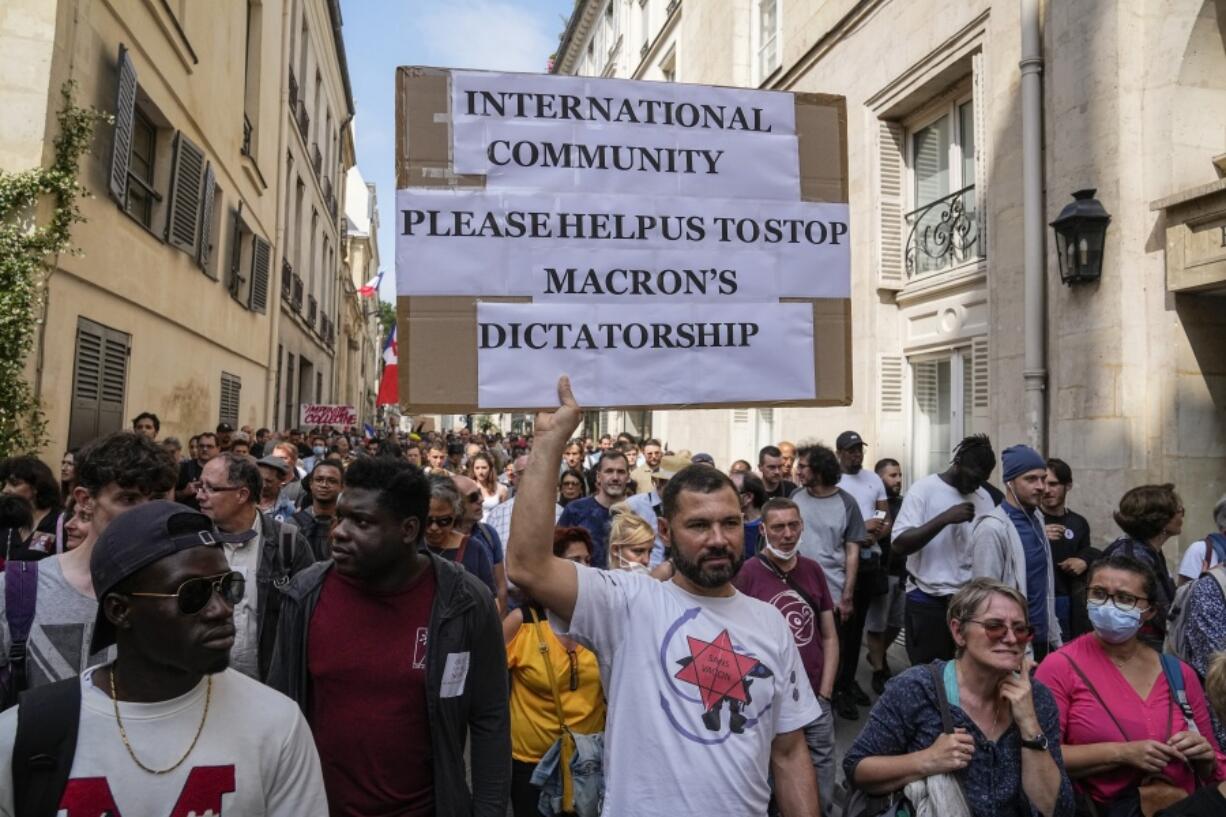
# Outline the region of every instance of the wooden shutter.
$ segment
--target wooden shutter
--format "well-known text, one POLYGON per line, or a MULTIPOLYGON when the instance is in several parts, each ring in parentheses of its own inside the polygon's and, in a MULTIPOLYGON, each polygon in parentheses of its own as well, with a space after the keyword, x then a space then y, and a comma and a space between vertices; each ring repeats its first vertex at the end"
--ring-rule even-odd
POLYGON ((903 357, 896 355, 880 355, 879 360, 879 405, 882 412, 899 413, 903 411, 903 357))
POLYGON ((253 236, 253 242, 251 284, 248 308, 253 311, 262 313, 266 311, 268 294, 271 250, 269 243, 258 236, 253 236))
POLYGON ((241 250, 243 228, 241 206, 233 212, 232 242, 231 249, 231 260, 227 283, 228 289, 232 296, 237 297, 242 285, 241 268, 242 263, 241 250))
POLYGON ((219 421, 237 427, 241 400, 241 377, 222 371, 221 378, 221 387, 219 421))
POLYGON ((197 242, 201 203, 201 186, 205 173, 205 160, 203 152, 182 133, 176 133, 170 199, 170 206, 167 225, 167 238, 169 242, 195 257, 197 252, 197 242))
POLYGON ((123 427, 123 412, 126 387, 126 370, 131 336, 80 318, 77 331, 69 436, 69 448, 78 447, 102 435, 119 430, 123 427))
POLYGON ((901 125, 891 122, 879 121, 879 198, 878 287, 889 289, 901 289, 905 283, 904 248, 905 241, 903 217, 905 166, 905 134, 901 125))
POLYGON ((200 218, 200 237, 197 258, 199 266, 207 272, 212 250, 212 236, 211 232, 215 193, 215 175, 210 162, 205 169, 200 218))
POLYGON ((126 48, 121 45, 119 50, 118 65, 118 86, 115 113, 114 135, 109 182, 110 193, 121 206, 125 205, 132 135, 135 113, 135 103, 138 84, 135 70, 126 48))

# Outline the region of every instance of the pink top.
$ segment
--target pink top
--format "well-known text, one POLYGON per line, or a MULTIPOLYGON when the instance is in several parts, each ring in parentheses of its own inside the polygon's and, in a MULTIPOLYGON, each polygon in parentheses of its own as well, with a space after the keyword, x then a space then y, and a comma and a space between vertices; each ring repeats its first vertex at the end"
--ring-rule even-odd
MULTIPOLYGON (((1050 688, 1059 709, 1062 745, 1078 745, 1151 739, 1164 742, 1173 734, 1187 730, 1185 720, 1162 671, 1145 700, 1141 698, 1106 655, 1094 633, 1089 632, 1044 659, 1035 677, 1050 688), (1085 674, 1112 712, 1108 715, 1065 657, 1071 657, 1085 674), (1122 735, 1110 715, 1114 715, 1126 733, 1122 735)), ((1216 742, 1201 683, 1189 665, 1181 664, 1185 689, 1198 728, 1214 748, 1217 761, 1216 780, 1226 776, 1226 759, 1216 742)), ((1140 783, 1141 771, 1128 767, 1076 780, 1076 784, 1098 803, 1111 802, 1125 790, 1140 783)), ((1191 769, 1185 763, 1173 762, 1163 770, 1168 779, 1192 793, 1197 787, 1197 782, 1191 769)))

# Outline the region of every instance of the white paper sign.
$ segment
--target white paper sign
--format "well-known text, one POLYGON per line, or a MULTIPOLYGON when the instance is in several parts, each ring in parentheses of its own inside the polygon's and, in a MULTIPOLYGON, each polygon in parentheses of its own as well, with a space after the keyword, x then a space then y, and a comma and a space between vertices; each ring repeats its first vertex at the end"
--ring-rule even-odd
POLYGON ((727 304, 696 303, 635 305, 631 310, 608 304, 511 304, 478 302, 478 405, 511 409, 556 404, 557 375, 568 374, 580 405, 679 405, 721 402, 812 399, 815 395, 812 308, 809 304, 749 303, 727 304))
POLYGON ((300 408, 300 425, 309 428, 324 426, 347 427, 357 425, 358 417, 356 410, 353 406, 340 404, 302 404, 300 408))
POLYGON ((539 297, 577 294, 560 276, 568 269, 595 270, 598 277, 619 269, 642 269, 657 281, 665 270, 733 269, 737 280, 758 297, 850 297, 850 265, 847 204, 677 197, 505 192, 408 188, 397 191, 397 289, 399 295, 513 295, 539 297))
POLYGON ((463 694, 470 663, 470 652, 451 653, 447 655, 440 687, 440 698, 446 698, 457 697, 463 694))

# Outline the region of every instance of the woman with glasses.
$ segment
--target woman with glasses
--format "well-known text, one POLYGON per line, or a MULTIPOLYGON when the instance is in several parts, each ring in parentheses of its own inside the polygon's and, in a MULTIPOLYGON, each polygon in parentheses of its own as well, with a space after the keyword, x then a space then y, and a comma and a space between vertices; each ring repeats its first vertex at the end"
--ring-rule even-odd
POLYGON ((949 602, 947 623, 957 649, 955 660, 915 666, 891 680, 869 714, 869 720, 843 761, 847 780, 871 795, 885 795, 937 774, 952 774, 958 779, 973 817, 1029 817, 1033 815, 1071 817, 1074 811, 1072 788, 1062 762, 1059 740, 1059 713, 1050 690, 1029 678, 1031 663, 1024 653, 1035 632, 1028 619, 1028 601, 1014 588, 981 577, 966 584, 949 602), (954 732, 944 733, 939 695, 945 697, 954 732))
MULTIPOLYGON (((528 598, 525 605, 513 611, 502 621, 511 683, 509 702, 512 750, 512 784, 511 801, 514 817, 539 817, 538 803, 542 789, 530 782, 537 765, 562 734, 554 693, 556 689, 567 727, 576 733, 589 734, 603 731, 606 708, 596 655, 568 637, 557 635, 546 619, 544 609, 528 598)), ((580 526, 555 529, 553 551, 555 555, 585 566, 589 565, 593 547, 590 534, 580 526)))
POLYGON ((1092 800, 1103 814, 1140 814, 1141 786, 1155 792, 1164 786, 1167 793, 1192 792, 1198 785, 1222 779, 1226 766, 1214 737, 1202 687, 1193 669, 1169 656, 1162 656, 1138 638, 1143 625, 1159 613, 1154 600, 1158 583, 1149 567, 1137 560, 1116 554, 1098 561, 1090 568, 1087 584, 1087 607, 1093 630, 1046 657, 1035 677, 1050 688, 1060 710, 1060 729, 1066 766, 1079 791, 1092 800), (1178 697, 1180 686, 1186 696, 1186 712, 1178 697))
POLYGON ((569 440, 564 450, 560 476, 565 477, 566 471, 571 470, 577 472, 583 483, 584 495, 594 489, 594 472, 586 466, 588 459, 587 450, 582 440, 577 438, 569 440))
POLYGON ((579 470, 572 468, 566 468, 562 473, 559 479, 558 504, 563 508, 571 502, 587 495, 585 479, 583 475, 579 470))
POLYGON ((1140 561, 1154 573, 1156 581, 1151 601, 1156 612, 1143 622, 1140 639, 1161 652, 1166 632, 1167 615, 1177 587, 1170 575, 1162 547, 1168 539, 1181 533, 1184 519, 1184 506, 1172 483, 1161 485, 1145 485, 1134 488, 1125 493, 1113 515, 1115 522, 1127 534, 1109 545, 1103 552, 1104 557, 1121 555, 1140 561))
POLYGON ((450 476, 434 475, 429 477, 430 487, 430 501, 424 537, 427 548, 436 555, 464 566, 466 570, 486 584, 492 594, 497 595, 492 561, 488 551, 478 543, 472 543, 470 535, 462 533, 459 529, 463 518, 463 500, 454 480, 450 476))
POLYGON ((508 488, 498 482, 497 477, 498 473, 493 457, 483 451, 473 455, 468 465, 468 472, 467 476, 477 482, 481 489, 483 501, 483 508, 487 512, 508 499, 508 488))

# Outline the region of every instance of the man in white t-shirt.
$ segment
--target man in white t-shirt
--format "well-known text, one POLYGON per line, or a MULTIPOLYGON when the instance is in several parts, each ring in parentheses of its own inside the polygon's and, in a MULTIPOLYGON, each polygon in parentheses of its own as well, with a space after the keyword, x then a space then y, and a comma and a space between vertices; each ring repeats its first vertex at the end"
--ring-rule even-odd
POLYGON ((117 644, 116 661, 87 669, 82 675, 30 691, 18 706, 0 716, 0 817, 21 817, 43 813, 138 815, 232 814, 247 817, 325 817, 327 810, 318 756, 306 721, 291 700, 227 667, 234 639, 233 608, 245 591, 241 575, 231 572, 221 545, 252 534, 222 534, 203 514, 160 499, 132 509, 113 521, 94 546, 90 571, 100 600, 91 653, 117 644), (62 760, 62 764, 31 761, 41 754, 62 760), (55 780, 55 770, 67 767, 66 781, 55 780), (76 725, 75 747, 70 728, 55 714, 76 725))
POLYGON ((582 417, 565 376, 559 382, 560 409, 535 419, 536 444, 520 487, 507 553, 508 577, 549 610, 555 626, 592 648, 598 656, 609 706, 605 737, 605 799, 602 813, 608 817, 637 817, 644 814, 701 815, 709 814, 766 815, 771 792, 767 773, 773 773, 777 804, 783 817, 811 817, 819 811, 818 789, 802 729, 821 715, 788 625, 775 607, 737 592, 730 583, 744 559, 743 525, 737 494, 728 477, 710 466, 688 466, 670 480, 661 497, 660 533, 669 543, 676 573, 668 583, 624 571, 608 572, 582 567, 552 555, 552 508, 562 450, 582 417))
POLYGON ((962 440, 955 449, 952 463, 946 471, 924 477, 911 485, 894 524, 891 546, 895 555, 906 557, 909 576, 904 616, 907 654, 913 665, 938 659, 952 660, 956 648, 945 620, 949 600, 971 577, 973 563, 971 545, 971 522, 974 518, 991 512, 995 505, 990 495, 982 486, 996 465, 996 456, 986 435, 973 435, 962 440))
POLYGON ((1182 585, 1198 578, 1207 567, 1212 567, 1226 560, 1226 506, 1226 495, 1223 495, 1214 506, 1213 517, 1217 531, 1191 544, 1182 557, 1179 568, 1178 584, 1182 585), (1206 565, 1206 555, 1208 551, 1208 562, 1206 565))

